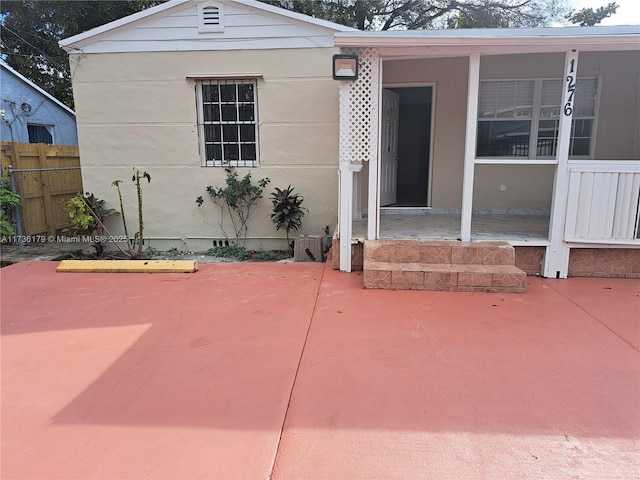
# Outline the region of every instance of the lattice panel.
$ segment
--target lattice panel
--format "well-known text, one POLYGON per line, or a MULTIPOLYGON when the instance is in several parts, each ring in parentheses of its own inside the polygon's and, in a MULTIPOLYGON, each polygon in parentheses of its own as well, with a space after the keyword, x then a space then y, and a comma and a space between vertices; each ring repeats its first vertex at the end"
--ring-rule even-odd
POLYGON ((342 53, 357 54, 359 58, 359 72, 358 79, 354 81, 342 81, 340 87, 340 162, 357 163, 364 161, 375 161, 376 155, 378 120, 379 72, 379 58, 377 49, 370 49, 342 49, 342 53))

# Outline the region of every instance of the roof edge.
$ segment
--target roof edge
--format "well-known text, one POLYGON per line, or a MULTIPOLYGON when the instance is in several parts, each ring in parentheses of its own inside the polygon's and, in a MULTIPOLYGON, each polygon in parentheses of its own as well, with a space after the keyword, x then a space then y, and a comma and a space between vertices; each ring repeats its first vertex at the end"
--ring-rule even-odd
MULTIPOLYGON (((59 41, 59 45, 68 52, 73 50, 75 45, 91 38, 138 21, 152 16, 167 10, 193 2, 193 0, 172 0, 94 28, 87 31, 59 41)), ((223 3, 235 3, 239 5, 264 11, 273 14, 284 16, 294 20, 329 29, 335 32, 361 32, 353 28, 284 9, 254 0, 217 0, 223 3)))
POLYGON ((412 46, 429 45, 436 46, 470 44, 479 45, 496 45, 506 41, 518 43, 545 43, 560 41, 574 40, 578 43, 598 41, 603 42, 629 41, 636 42, 640 45, 640 25, 622 26, 572 27, 555 27, 500 29, 461 29, 419 30, 362 32, 337 32, 334 36, 335 47, 363 47, 412 46))
POLYGON ((94 28, 82 33, 63 39, 58 42, 60 47, 68 51, 74 49, 73 45, 82 41, 109 31, 129 24, 172 8, 188 3, 189 0, 171 0, 169 1, 108 23, 94 28))
POLYGON ((230 1, 276 14, 281 15, 300 21, 331 29, 340 32, 361 32, 360 30, 325 20, 312 17, 308 15, 295 12, 274 6, 255 0, 230 0, 230 1))
POLYGON ((55 103, 69 113, 75 117, 76 115, 75 111, 70 108, 55 97, 47 92, 36 84, 18 72, 9 65, 4 61, 0 59, 0 66, 6 69, 13 74, 23 81, 28 85, 36 90, 55 103))

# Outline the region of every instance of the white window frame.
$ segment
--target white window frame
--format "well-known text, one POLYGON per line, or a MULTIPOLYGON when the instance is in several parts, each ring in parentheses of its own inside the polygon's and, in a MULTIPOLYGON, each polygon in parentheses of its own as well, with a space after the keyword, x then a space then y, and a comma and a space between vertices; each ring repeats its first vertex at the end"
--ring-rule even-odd
MULTIPOLYGON (((525 120, 530 121, 528 156, 477 156, 477 138, 476 142, 476 163, 484 163, 508 161, 515 163, 524 163, 538 160, 545 163, 555 162, 555 155, 547 156, 537 154, 539 124, 541 120, 560 120, 560 115, 552 117, 541 117, 542 86, 544 81, 553 80, 559 80, 555 78, 515 78, 511 79, 481 79, 480 83, 487 82, 532 81, 534 89, 533 94, 532 115, 525 120)), ((573 115, 572 122, 571 145, 573 145, 574 137, 573 130, 576 120, 592 120, 589 150, 588 155, 570 155, 569 158, 577 160, 594 158, 599 109, 600 93, 602 89, 602 77, 582 76, 576 80, 589 79, 596 79, 596 97, 594 101, 594 116, 573 115)), ((494 121, 500 121, 499 117, 481 118, 479 110, 477 121, 479 126, 481 122, 494 121)), ((516 121, 521 117, 502 118, 506 121, 516 121)), ((480 103, 480 96, 477 101, 480 103)))
MULTIPOLYGON (((219 78, 198 78, 195 83, 198 127, 198 137, 201 162, 202 167, 247 167, 251 168, 258 167, 260 162, 258 108, 258 83, 256 78, 235 77, 227 78, 219 78), (211 84, 228 85, 253 84, 253 121, 244 121, 237 119, 233 121, 223 121, 221 117, 218 121, 205 121, 204 106, 204 100, 202 86, 211 84), (222 153, 222 159, 207 159, 207 145, 211 143, 206 140, 205 125, 219 125, 222 133, 224 125, 252 125, 254 129, 254 141, 243 141, 239 132, 236 141, 225 142, 223 132, 220 140, 222 153), (237 145, 239 157, 236 161, 225 158, 224 145, 237 145), (255 159, 242 159, 242 145, 255 145, 255 159)), ((237 112, 239 105, 244 104, 236 98, 235 103, 237 112)), ((218 103, 220 106, 226 103, 219 99, 218 103)))

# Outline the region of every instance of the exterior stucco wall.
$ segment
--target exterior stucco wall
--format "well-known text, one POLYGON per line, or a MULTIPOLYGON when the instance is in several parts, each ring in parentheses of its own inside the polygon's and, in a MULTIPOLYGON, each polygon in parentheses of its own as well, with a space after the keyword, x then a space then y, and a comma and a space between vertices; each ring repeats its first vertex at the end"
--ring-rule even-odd
MULTIPOLYGON (((434 81, 436 85, 434 103, 435 117, 433 152, 432 208, 461 208, 467 90, 468 58, 449 58, 389 60, 383 63, 383 83, 387 85, 415 85, 434 81)), ((583 52, 579 58, 578 76, 599 75, 602 82, 596 140, 595 160, 623 160, 638 159, 638 146, 634 146, 634 139, 640 135, 637 106, 638 97, 637 80, 640 76, 640 52, 583 52)), ((551 207, 554 167, 546 165, 477 165, 474 186, 474 208, 547 210, 551 207), (500 191, 500 185, 506 185, 506 191, 500 191)), ((563 76, 564 54, 542 54, 481 56, 480 79, 559 78, 563 76)))
MULTIPOLYGON (((225 239, 218 225, 221 209, 209 201, 205 190, 206 186, 223 186, 227 174, 224 168, 202 167, 198 147, 195 81, 192 76, 203 75, 220 76, 259 75, 257 82, 260 164, 257 168, 235 168, 241 178, 250 170, 254 181, 269 176, 271 182, 259 207, 250 219, 249 237, 256 239, 246 245, 252 248, 285 248, 284 234, 276 231, 269 217, 272 208, 267 196, 276 187, 284 188, 290 184, 305 197, 304 206, 308 208, 300 233, 320 235, 326 225, 334 228, 337 214, 338 104, 338 85, 331 77, 331 49, 313 49, 288 50, 169 52, 71 55, 83 174, 85 189, 105 199, 108 207, 117 207, 117 193, 110 183, 115 179, 126 180, 122 186, 133 223, 136 210, 134 188, 129 180, 134 166, 151 173, 152 183, 144 186, 145 237, 152 237, 151 246, 159 249, 173 246, 184 249, 205 250, 213 245, 210 239, 225 239), (194 199, 200 195, 205 196, 205 205, 199 210, 194 199)), ((224 225, 228 235, 233 238, 233 229, 225 213, 224 225)), ((117 233, 120 227, 119 218, 110 223, 117 233)))
POLYGON ((640 77, 640 52, 604 52, 600 54, 591 52, 580 55, 579 75, 597 75, 602 77, 602 90, 600 98, 600 103, 596 144, 594 159, 601 160, 640 160, 640 144, 637 139, 640 138, 640 110, 638 106, 640 99, 640 92, 637 81, 640 77))
POLYGON ((4 111, 1 126, 0 137, 1 141, 29 143, 28 124, 47 126, 53 138, 53 144, 60 145, 78 145, 75 117, 71 113, 63 108, 5 68, 0 68, 0 89, 2 96, 0 103, 0 109, 4 111), (31 110, 25 111, 22 107, 23 103, 30 105, 31 110))

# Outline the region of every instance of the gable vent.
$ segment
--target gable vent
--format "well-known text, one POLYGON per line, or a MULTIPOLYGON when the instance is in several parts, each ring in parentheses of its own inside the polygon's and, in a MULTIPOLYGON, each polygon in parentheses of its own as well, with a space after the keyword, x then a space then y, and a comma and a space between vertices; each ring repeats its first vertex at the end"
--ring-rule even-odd
POLYGON ((220 27, 220 14, 219 7, 211 6, 203 8, 203 26, 208 27, 220 27))
POLYGON ((208 2, 198 6, 198 29, 200 33, 221 32, 224 30, 224 25, 223 6, 219 4, 215 4, 208 2))

